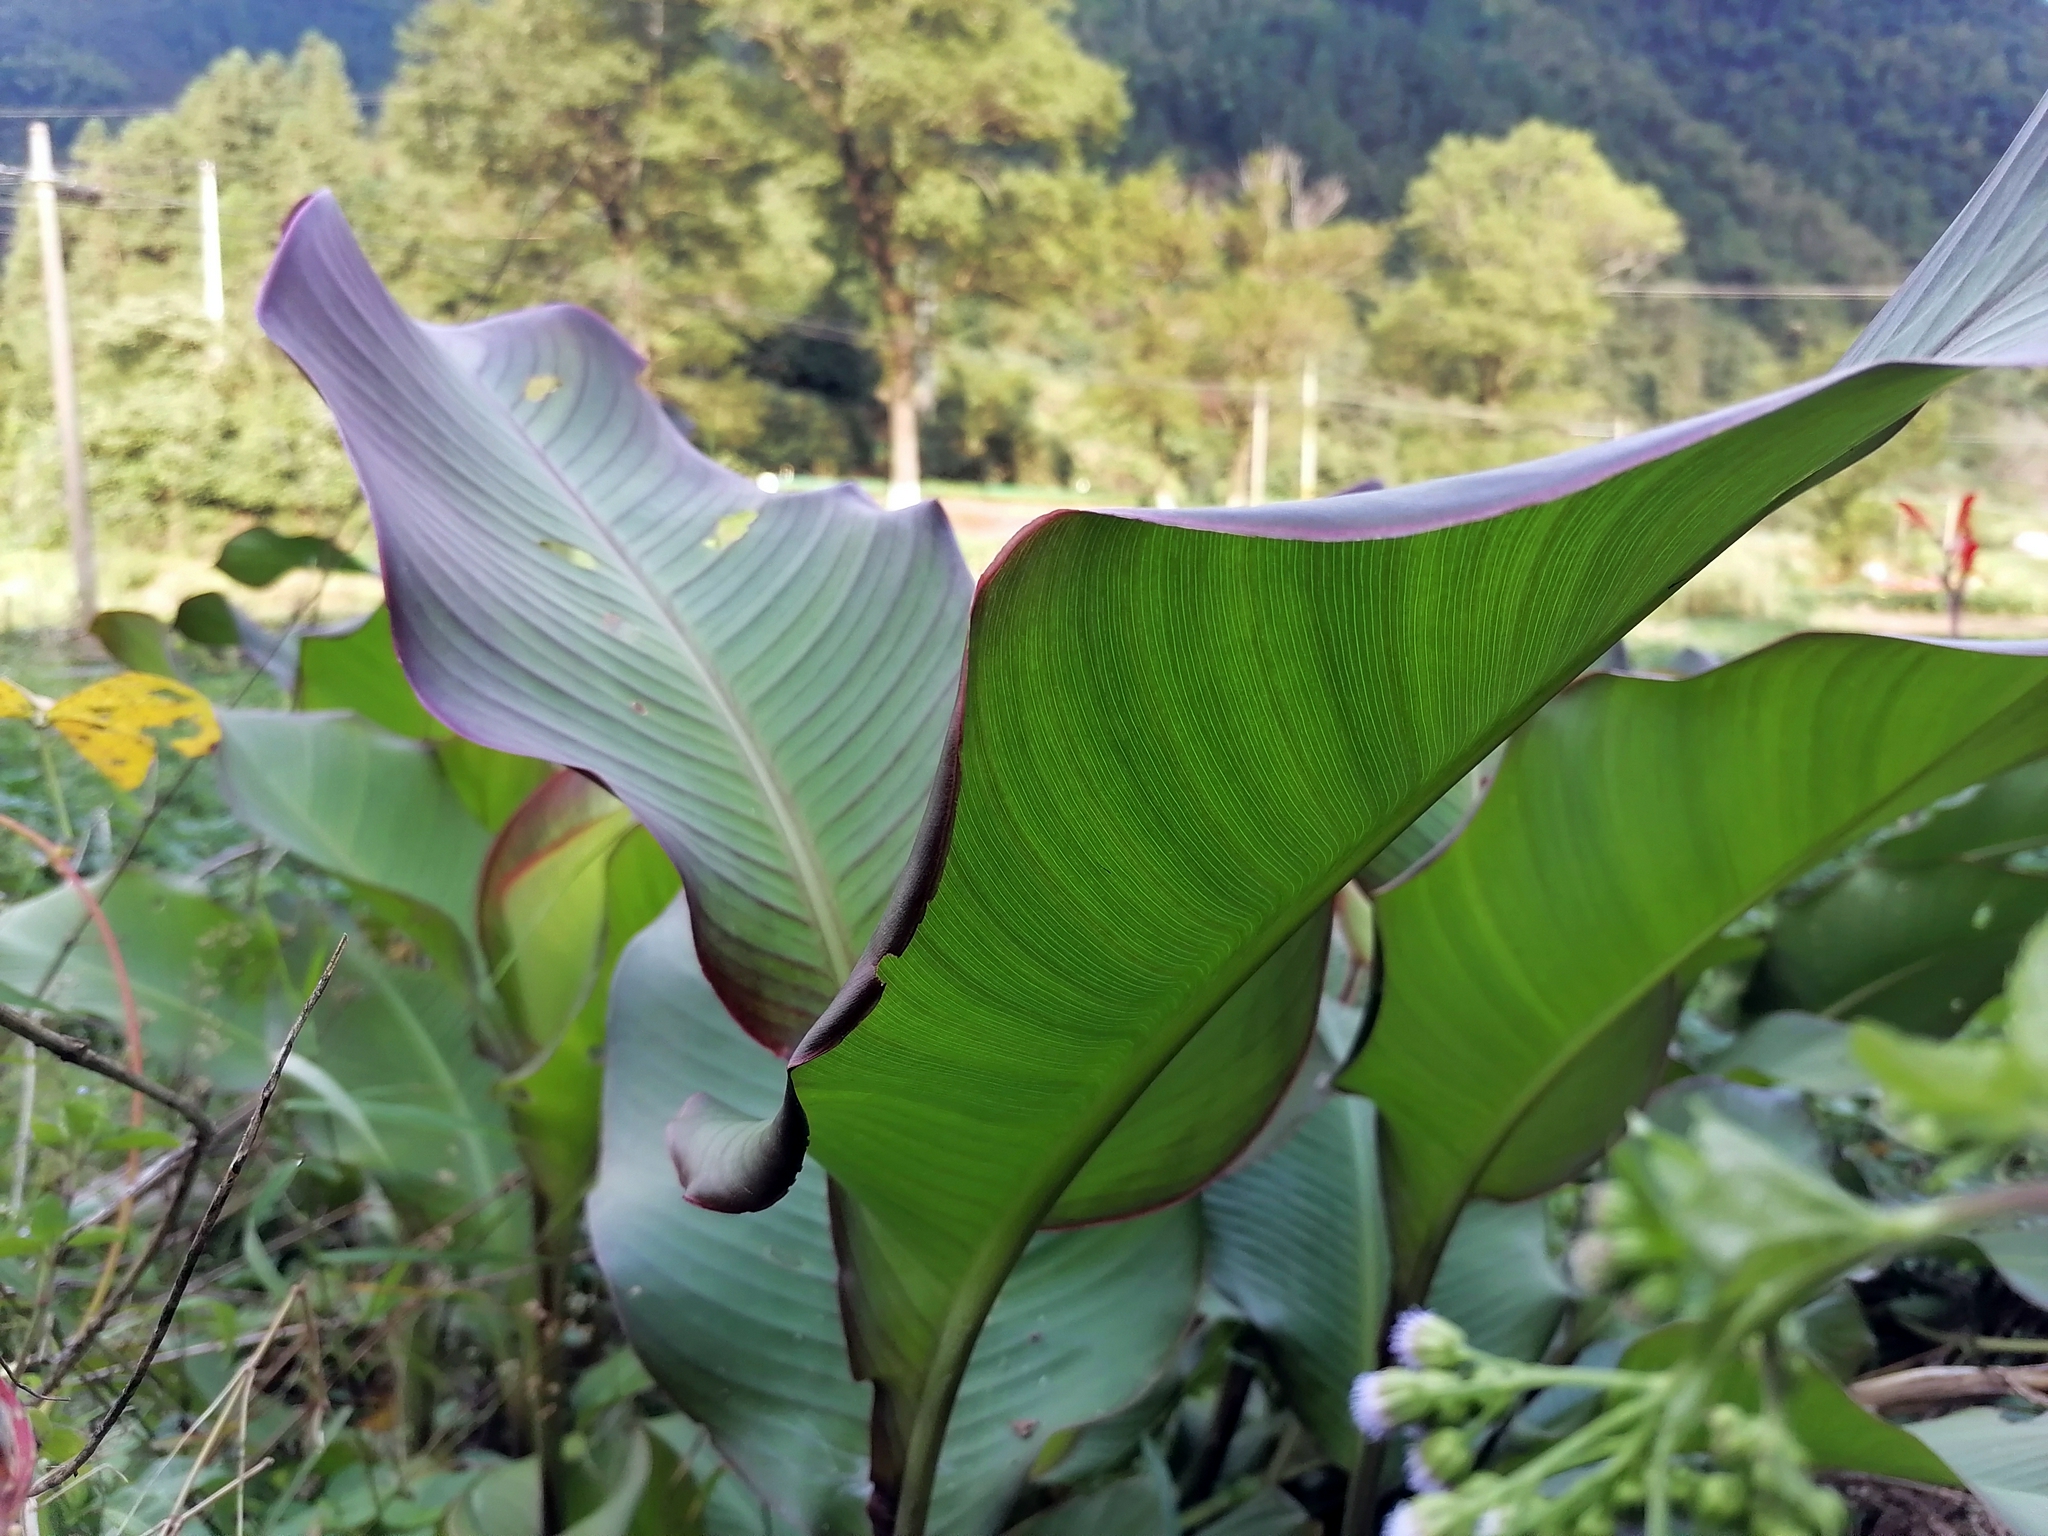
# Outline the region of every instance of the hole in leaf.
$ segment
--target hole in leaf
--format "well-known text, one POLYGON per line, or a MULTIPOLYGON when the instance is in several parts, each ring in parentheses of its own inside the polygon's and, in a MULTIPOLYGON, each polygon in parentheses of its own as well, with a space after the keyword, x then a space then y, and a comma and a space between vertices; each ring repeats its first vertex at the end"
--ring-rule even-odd
POLYGON ((528 378, 523 389, 524 399, 530 403, 539 403, 560 388, 562 382, 559 377, 549 374, 536 374, 528 378))
POLYGON ((703 547, 715 553, 723 552, 739 542, 748 532, 758 516, 758 509, 748 509, 727 514, 719 519, 711 535, 702 541, 703 547))
POLYGON ((582 548, 558 540, 544 539, 537 542, 541 548, 579 569, 593 571, 599 569, 599 563, 596 557, 582 548))

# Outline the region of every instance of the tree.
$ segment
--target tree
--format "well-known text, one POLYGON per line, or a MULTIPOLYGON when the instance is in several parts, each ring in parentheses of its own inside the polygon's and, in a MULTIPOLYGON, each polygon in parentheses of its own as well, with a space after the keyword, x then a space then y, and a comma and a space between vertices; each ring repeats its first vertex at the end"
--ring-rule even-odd
POLYGON ((1082 53, 1062 27, 1060 0, 716 0, 711 13, 721 25, 756 44, 788 86, 789 98, 837 169, 825 198, 863 280, 879 328, 880 395, 888 420, 889 499, 894 505, 917 499, 920 476, 918 425, 929 339, 942 301, 974 290, 1007 180, 1032 166, 1073 164, 1082 146, 1118 128, 1126 108, 1116 72, 1082 53))
POLYGON ((761 110, 764 85, 715 51, 692 10, 657 4, 591 4, 584 0, 432 0, 402 35, 403 64, 387 97, 382 130, 400 160, 403 207, 388 229, 401 289, 427 309, 452 320, 553 297, 584 303, 607 315, 649 359, 652 385, 684 408, 715 450, 751 452, 771 411, 770 390, 741 367, 749 349, 788 315, 803 313, 831 272, 807 193, 827 171, 761 110))
POLYGON ((1683 227, 1653 189, 1622 182, 1585 132, 1531 120, 1499 140, 1448 135, 1431 155, 1427 168, 1410 186, 1397 233, 1416 276, 1390 295, 1373 322, 1382 370, 1434 392, 1492 405, 1546 384, 1562 382, 1611 317, 1599 290, 1603 283, 1640 276, 1683 247, 1683 227))
MULTIPOLYGON (((1386 234, 1380 226, 1334 217, 1348 196, 1343 182, 1308 179, 1302 158, 1283 147, 1248 156, 1233 177, 1189 185, 1163 163, 1109 187, 1073 220, 1086 227, 1072 280, 1061 285, 1069 366, 1098 380, 1056 406, 1062 435, 1091 482, 1146 497, 1257 498, 1247 480, 1248 388, 1259 382, 1293 381, 1310 360, 1327 374, 1355 371, 1363 359, 1358 317, 1377 287, 1386 234)), ((1042 345, 1052 327, 1035 318, 1042 345)))

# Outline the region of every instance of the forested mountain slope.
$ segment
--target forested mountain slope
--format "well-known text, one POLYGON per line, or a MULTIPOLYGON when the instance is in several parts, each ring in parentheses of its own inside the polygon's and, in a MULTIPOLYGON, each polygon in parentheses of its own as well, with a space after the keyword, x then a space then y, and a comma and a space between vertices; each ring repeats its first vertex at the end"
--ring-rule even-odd
POLYGON ((1533 114, 1589 129, 1624 173, 1656 183, 1688 224, 1692 267, 1708 277, 1876 278, 1920 252, 1986 171, 2048 81, 2048 8, 2034 0, 1407 0, 1080 0, 1075 22, 1086 44, 1126 68, 1136 115, 1124 154, 1139 161, 1166 151, 1222 167, 1269 140, 1286 142, 1352 183, 1356 213, 1387 215, 1434 142, 1446 131, 1498 132, 1533 114))
MULTIPOLYGON (((1654 182, 1686 221, 1692 270, 1716 278, 1880 279, 1915 257, 1966 197, 2048 82, 2048 5, 2041 0, 1078 0, 1073 22, 1086 45, 1125 68, 1136 113, 1121 158, 1135 165, 1170 153, 1190 168, 1227 167, 1266 143, 1286 143, 1352 185, 1354 214, 1386 217, 1436 141, 1447 131, 1501 132, 1532 115, 1589 128, 1625 175, 1654 182)), ((359 90, 380 87, 393 65, 392 31, 414 0, 0 0, 0 106, 163 102, 225 48, 286 49, 314 29, 341 45, 359 90)))

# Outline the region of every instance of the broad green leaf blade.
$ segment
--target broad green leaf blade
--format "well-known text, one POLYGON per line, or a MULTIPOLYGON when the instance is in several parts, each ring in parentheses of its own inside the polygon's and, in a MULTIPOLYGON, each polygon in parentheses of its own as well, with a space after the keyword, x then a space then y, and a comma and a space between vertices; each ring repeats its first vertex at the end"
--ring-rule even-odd
POLYGON ((2009 1287, 2037 1308, 2048 1306, 2048 1225, 2022 1224, 2002 1229, 1974 1233, 1972 1240, 2009 1287))
POLYGON ((469 740, 590 770, 635 811, 682 868, 712 980, 751 1031, 786 1050, 838 991, 886 905, 916 832, 956 693, 969 577, 937 505, 886 513, 851 487, 773 498, 695 451, 637 382, 643 361, 593 314, 561 305, 454 328, 417 325, 400 312, 362 256, 331 196, 305 202, 289 222, 258 305, 261 324, 312 379, 334 411, 375 517, 397 648, 426 706, 469 740))
POLYGON ((1352 1378, 1375 1365, 1385 1318, 1389 1263, 1380 1193, 1377 1117, 1369 1101, 1343 1095, 1325 1104, 1283 1149, 1215 1183, 1201 1196, 1209 1279, 1272 1344, 1291 1405, 1331 1459, 1347 1465, 1356 1456, 1359 1438, 1346 1405, 1352 1378))
POLYGON ((404 674, 393 645, 388 609, 380 607, 351 629, 308 636, 300 645, 296 705, 302 710, 348 709, 400 735, 433 742, 445 775, 473 816, 489 829, 497 832, 553 769, 538 759, 497 752, 457 736, 422 707, 404 674))
POLYGON ((2011 770, 1930 811, 1909 830, 1878 842, 1871 852, 1872 861, 1891 868, 1923 867, 1956 859, 1985 864, 2048 844, 2048 759, 2011 770))
POLYGON ((1180 1529, 1175 1488, 1169 1470, 1157 1455, 1147 1453, 1137 1471, 1034 1516, 1012 1529, 1008 1536, 1156 1536, 1176 1536, 1180 1529))
POLYGON ((1969 1488, 2017 1536, 2048 1536, 2048 1417, 2014 1422, 1992 1408, 1973 1408, 1911 1425, 1909 1430, 1952 1468, 1969 1488))
POLYGON ((496 1074, 471 1045, 477 1007, 464 979, 436 966, 393 964, 365 942, 350 943, 311 1025, 305 1052, 353 1098, 377 1135, 378 1148, 350 1147, 350 1156, 377 1178, 414 1231, 468 1209, 477 1213, 463 1223, 472 1243, 517 1254, 522 1248, 527 1203, 509 1181, 519 1167, 504 1109, 495 1096, 496 1074))
MULTIPOLYGON (((261 1084, 270 1063, 270 1046, 296 1009, 275 930, 265 916, 237 912, 145 868, 132 868, 98 893, 127 967, 143 1023, 143 1041, 153 1071, 171 1078, 200 1073, 224 1091, 247 1091, 261 1084)), ((62 886, 0 910, 0 983, 54 1011, 92 1016, 119 1028, 124 1012, 101 938, 73 890, 62 886)))
POLYGON ((1850 1030, 1840 1022, 1795 1010, 1770 1013, 1747 1027, 1733 1046, 1711 1064, 1718 1075, 1740 1081, 1760 1080, 1814 1094, 1843 1095, 1874 1092, 1870 1076, 1853 1058, 1850 1030))
POLYGON ((2048 911, 2048 876, 2008 871, 1998 864, 1956 860, 1902 868, 1860 861, 1829 886, 1783 911, 1745 1001, 1767 1010, 1800 1009, 1838 1018, 1879 1020, 1919 1034, 1942 1037, 1953 1033, 2002 988, 2005 973, 2026 934, 2048 911))
MULTIPOLYGON (((769 1114, 782 1097, 784 1077, 776 1058, 740 1033, 692 963, 687 912, 678 903, 630 946, 615 976, 607 1053, 604 1165, 588 1211, 593 1239, 635 1348, 676 1403, 706 1426, 733 1467, 784 1517, 806 1532, 867 1532, 864 1483, 871 1393, 852 1379, 840 1327, 838 1284, 822 1170, 807 1166, 786 1201, 760 1214, 729 1218, 683 1204, 662 1148, 662 1124, 692 1089, 709 1091, 742 1110, 769 1114)), ((943 1467, 938 1530, 972 1536, 988 1533, 1048 1439, 1063 1428, 1107 1414, 1138 1395, 1171 1356, 1193 1311, 1198 1262, 1193 1212, 1184 1207, 1136 1222, 1045 1236, 1018 1270, 975 1355, 943 1467)))
POLYGON ((1472 1194, 1531 1195, 1595 1156, 1648 1088, 1672 1008, 1656 995, 1687 956, 1791 877, 1905 810, 2048 750, 2048 648, 1980 649, 1869 637, 1810 635, 1795 638, 1683 682, 1612 676, 1589 677, 1553 703, 1512 741, 1495 785, 1465 834, 1433 865, 1378 905, 1388 982, 1373 1034, 1342 1085, 1375 1099, 1385 1120, 1398 1296, 1419 1298, 1458 1211, 1472 1194))
POLYGON ((392 643, 389 610, 381 605, 350 630, 306 639, 301 645, 295 705, 305 711, 348 709, 397 734, 424 740, 439 740, 453 734, 421 706, 405 676, 392 643))
POLYGON ((1201 1187, 1257 1137, 1292 1082, 1315 1038, 1331 931, 1329 915, 1319 910, 1215 1013, 1184 1050, 1155 1078, 1070 1184, 1047 1217, 1047 1225, 1077 1224, 1114 1218, 1165 1205, 1201 1187))
POLYGON ((1321 1529, 1307 1514, 1300 1504, 1276 1487, 1262 1489, 1215 1522, 1201 1527, 1207 1536, 1314 1536, 1321 1529))
MULTIPOLYGON (((1967 366, 2048 362, 2048 313, 2017 330, 2010 318, 2048 308, 2048 237, 2032 184, 2048 142, 2037 116, 1963 224, 1958 251, 1995 253, 1981 273, 1960 257, 1880 318, 1913 349, 1864 348, 1855 366, 1748 403, 1551 459, 1420 486, 1247 511, 1056 513, 1021 533, 983 577, 970 623, 969 664, 947 768, 903 895, 839 998, 791 1059, 797 1104, 781 1117, 784 1144, 804 1139, 927 1279, 921 1334, 932 1347, 885 1384, 916 1428, 900 1502, 905 1536, 921 1531, 942 1427, 976 1327, 1009 1264, 1125 1110, 1219 1006, 1322 903, 1536 708, 1756 519, 1883 442, 1967 366)), ((753 1152, 764 1170, 790 1166, 789 1148, 765 1137, 753 1152)))
POLYGON ((473 932, 478 877, 489 840, 484 828, 467 813, 442 773, 431 749, 348 715, 239 710, 221 713, 224 739, 220 762, 224 793, 237 818, 268 841, 343 879, 397 893, 443 913, 464 935, 473 932))

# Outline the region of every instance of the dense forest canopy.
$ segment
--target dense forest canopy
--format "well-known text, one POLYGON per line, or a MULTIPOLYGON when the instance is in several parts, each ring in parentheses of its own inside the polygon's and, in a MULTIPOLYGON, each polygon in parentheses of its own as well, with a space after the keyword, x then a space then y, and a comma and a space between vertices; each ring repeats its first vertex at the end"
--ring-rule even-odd
POLYGON ((1762 0, 1303 0, 1080 0, 1076 22, 1084 42, 1125 68, 1136 115, 1124 152, 1139 163, 1170 149, 1198 164, 1226 165, 1270 139, 1285 141, 1354 187, 1354 213, 1388 217, 1429 150, 1446 131, 1500 133, 1532 115, 1590 130, 1623 174, 1655 184, 1687 224, 1694 270, 1713 278, 1867 279, 1920 252, 1967 197, 2048 83, 2048 12, 2035 0, 1834 0, 1789 6, 1762 0))
MULTIPOLYGON (((1356 216, 1390 218, 1430 149, 1447 132, 1499 134, 1532 116, 1590 130, 1623 175, 1655 185, 1689 228, 1689 264, 1705 277, 1877 278, 1920 251, 1967 196, 2048 82, 2048 12, 2038 0, 1641 0, 1079 0, 1073 22, 1084 44, 1125 71, 1134 115, 1120 155, 1135 166, 1170 152, 1188 169, 1229 168, 1272 142, 1301 151, 1313 172, 1345 179, 1356 216)), ((162 104, 227 48, 289 51, 308 29, 335 41, 359 90, 381 89, 397 63, 393 32, 415 0, 0 0, 0 105, 162 104)))
MULTIPOLYGON (((1902 272, 1990 164, 2048 78, 2048 14, 2033 0, 1700 9, 1688 0, 879 0, 857 7, 807 0, 91 0, 40 9, 0 0, 0 107, 131 105, 95 123, 59 117, 71 171, 106 197, 66 216, 95 515, 136 547, 181 548, 264 518, 326 529, 358 505, 316 401, 291 389, 246 319, 280 217, 312 186, 334 188, 386 277, 417 314, 448 321, 563 298, 608 315, 649 358, 649 382, 707 448, 754 470, 1053 485, 1138 501, 1246 501, 1376 477, 1400 481, 1523 457, 1694 412, 1825 367, 1860 318, 1854 304, 1619 301, 1612 286, 1675 278, 1886 283, 1902 272), (196 316, 198 160, 220 165, 230 322, 216 335, 196 316), (1318 370, 1326 433, 1296 466, 1301 390, 1318 370)), ((10 538, 50 546, 60 533, 36 256, 17 240, 0 283, 0 437, 10 538)), ((1882 530, 1891 516, 1874 480, 1823 521, 1882 530)), ((1867 539, 1828 546, 1833 568, 1855 569, 1867 539)))

